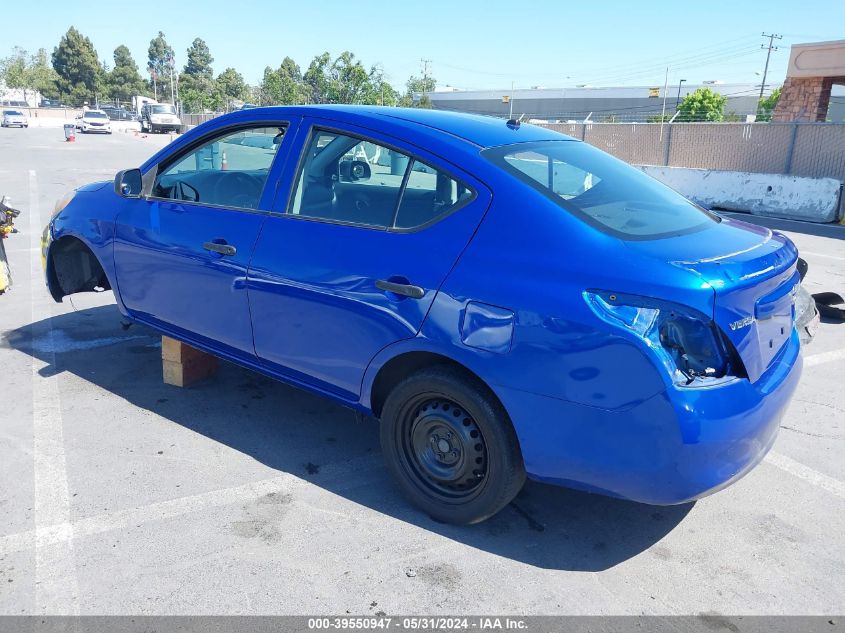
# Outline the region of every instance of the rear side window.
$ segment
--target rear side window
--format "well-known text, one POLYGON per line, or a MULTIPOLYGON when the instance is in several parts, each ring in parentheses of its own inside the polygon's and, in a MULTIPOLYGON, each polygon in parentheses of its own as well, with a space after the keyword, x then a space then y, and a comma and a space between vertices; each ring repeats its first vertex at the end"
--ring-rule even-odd
POLYGON ((469 188, 447 174, 404 153, 374 142, 332 131, 315 131, 306 147, 296 185, 288 210, 290 215, 386 229, 414 229, 430 223, 448 214, 474 196, 469 188))
POLYGON ((701 209, 671 189, 635 168, 585 143, 570 141, 547 141, 543 142, 499 147, 485 150, 483 155, 527 184, 540 191, 570 212, 598 229, 624 239, 654 239, 693 232, 705 228, 708 224, 719 221, 717 216, 701 209))
POLYGON ((412 228, 426 224, 450 212, 460 204, 472 197, 472 191, 458 181, 420 161, 414 160, 410 166, 406 184, 394 223, 395 228, 412 228))

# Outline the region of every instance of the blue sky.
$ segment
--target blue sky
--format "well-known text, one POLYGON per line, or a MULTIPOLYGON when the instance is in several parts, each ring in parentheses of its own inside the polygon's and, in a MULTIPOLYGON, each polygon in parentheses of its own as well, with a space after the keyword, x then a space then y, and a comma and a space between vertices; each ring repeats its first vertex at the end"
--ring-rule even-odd
POLYGON ((596 3, 534 0, 525 3, 465 0, 323 0, 319 2, 272 0, 226 0, 77 4, 56 0, 39 0, 36 11, 28 2, 8 2, 4 8, 3 57, 15 44, 31 51, 43 46, 50 52, 72 23, 92 40, 101 57, 109 60, 116 45, 127 44, 143 72, 150 39, 161 29, 176 52, 178 66, 185 65, 185 49, 197 35, 206 40, 214 57, 215 73, 231 66, 241 72, 249 83, 257 83, 266 65, 277 66, 286 55, 294 58, 304 71, 313 56, 327 50, 334 55, 346 49, 355 53, 365 65, 380 64, 393 84, 399 88, 411 74, 421 74, 421 59, 431 59, 430 67, 439 84, 478 89, 533 86, 560 87, 580 85, 663 85, 665 66, 670 64, 670 84, 682 78, 692 83, 708 80, 757 83, 765 61, 760 32, 784 34, 779 51, 773 53, 768 82, 780 83, 784 76, 791 43, 845 38, 845 0, 816 0, 809 5, 779 0, 732 2, 721 1, 648 3, 611 0, 596 3))

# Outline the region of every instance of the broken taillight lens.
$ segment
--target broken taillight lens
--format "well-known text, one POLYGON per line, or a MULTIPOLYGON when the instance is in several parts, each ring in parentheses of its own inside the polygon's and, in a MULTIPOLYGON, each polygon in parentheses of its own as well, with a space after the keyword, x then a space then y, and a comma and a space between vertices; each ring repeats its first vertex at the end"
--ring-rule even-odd
POLYGON ((604 291, 586 291, 584 295, 585 301, 599 318, 636 336, 648 346, 665 367, 676 383, 683 385, 740 375, 740 368, 720 331, 710 318, 690 308, 662 300, 604 291))

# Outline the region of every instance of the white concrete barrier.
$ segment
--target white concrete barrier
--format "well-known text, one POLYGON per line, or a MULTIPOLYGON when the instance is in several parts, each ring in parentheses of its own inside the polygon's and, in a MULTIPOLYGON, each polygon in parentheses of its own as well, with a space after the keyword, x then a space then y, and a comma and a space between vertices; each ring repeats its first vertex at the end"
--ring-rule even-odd
MULTIPOLYGON (((66 124, 71 124, 75 123, 75 118, 63 119, 55 117, 32 117, 27 120, 30 127, 49 128, 54 128, 61 129, 66 124)), ((114 132, 120 132, 140 130, 140 122, 134 121, 111 121, 111 127, 114 132)))
POLYGON ((757 215, 825 223, 838 221, 842 183, 832 178, 813 178, 784 175, 644 165, 638 165, 640 169, 695 202, 707 208, 746 212, 757 215))

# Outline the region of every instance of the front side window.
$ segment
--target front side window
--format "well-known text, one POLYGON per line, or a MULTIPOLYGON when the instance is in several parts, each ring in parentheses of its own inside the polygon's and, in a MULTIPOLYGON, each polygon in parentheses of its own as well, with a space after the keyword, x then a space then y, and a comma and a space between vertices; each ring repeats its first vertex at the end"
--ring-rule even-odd
POLYGON ((554 200, 562 207, 600 230, 624 239, 654 239, 693 232, 705 228, 708 224, 719 221, 718 217, 701 209, 671 189, 637 169, 585 143, 570 141, 547 141, 491 148, 482 152, 487 158, 554 200))
POLYGON ((288 213, 295 216, 335 221, 385 229, 411 229, 427 224, 454 210, 473 196, 472 190, 443 172, 394 149, 369 141, 331 131, 317 131, 312 136, 305 150, 297 182, 288 213))
POLYGON ((227 133, 207 141, 186 154, 180 155, 157 175, 153 188, 153 197, 240 209, 257 209, 269 172, 285 131, 285 127, 271 126, 245 129, 227 133))

